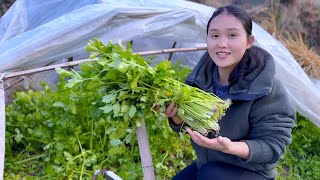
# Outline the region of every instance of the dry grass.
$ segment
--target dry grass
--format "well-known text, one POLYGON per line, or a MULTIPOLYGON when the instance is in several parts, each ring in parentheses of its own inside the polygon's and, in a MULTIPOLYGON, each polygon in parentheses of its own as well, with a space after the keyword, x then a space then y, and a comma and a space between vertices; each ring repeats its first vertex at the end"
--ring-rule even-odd
POLYGON ((307 74, 316 79, 320 79, 320 57, 315 51, 313 48, 309 48, 305 43, 300 33, 297 38, 280 38, 280 41, 285 45, 295 58, 297 61, 307 74))
POLYGON ((267 31, 284 44, 307 74, 313 78, 320 79, 320 57, 315 48, 310 48, 306 43, 306 32, 303 27, 301 22, 297 19, 300 15, 301 6, 297 6, 291 5, 287 7, 279 6, 279 2, 271 5, 271 8, 260 7, 260 9, 250 12, 257 18, 257 22, 267 31))
POLYGON ((276 37, 279 37, 281 33, 281 29, 279 32, 279 27, 277 24, 278 20, 277 19, 278 14, 278 10, 276 10, 261 6, 261 7, 254 8, 250 10, 248 10, 248 12, 254 21, 261 25, 266 31, 267 31, 271 34, 276 37))

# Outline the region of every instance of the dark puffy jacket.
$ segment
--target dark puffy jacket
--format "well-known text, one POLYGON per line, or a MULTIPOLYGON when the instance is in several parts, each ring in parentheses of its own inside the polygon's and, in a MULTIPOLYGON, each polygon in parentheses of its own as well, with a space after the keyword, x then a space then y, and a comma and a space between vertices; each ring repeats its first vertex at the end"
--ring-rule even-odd
MULTIPOLYGON (((210 149, 205 148, 198 145, 191 141, 193 147, 197 156, 197 163, 199 167, 211 161, 216 161, 228 163, 246 168, 260 173, 268 178, 275 178, 277 174, 275 168, 280 158, 284 153, 287 145, 291 143, 291 134, 294 123, 296 112, 289 100, 284 87, 281 82, 274 77, 275 73, 275 64, 271 55, 267 52, 259 47, 253 46, 248 50, 248 56, 253 60, 260 58, 264 61, 264 66, 262 70, 258 71, 254 71, 246 76, 253 81, 245 88, 237 82, 230 87, 228 93, 220 98, 231 98, 232 104, 226 112, 226 114, 219 122, 221 135, 229 138, 233 141, 243 141, 247 143, 249 147, 249 158, 245 160, 233 155, 210 149)), ((212 61, 207 52, 206 52, 188 77, 186 78, 185 83, 199 88, 212 93, 214 92, 213 79, 213 70, 216 65, 212 61)), ((182 127, 174 125, 170 120, 170 125, 175 131, 179 131, 182 127)))

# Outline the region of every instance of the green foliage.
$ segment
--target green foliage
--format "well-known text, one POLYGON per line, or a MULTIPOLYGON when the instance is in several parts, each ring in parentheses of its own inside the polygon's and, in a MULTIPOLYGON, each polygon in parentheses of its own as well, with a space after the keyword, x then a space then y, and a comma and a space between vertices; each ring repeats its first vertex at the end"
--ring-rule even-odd
MULTIPOLYGON (((70 72, 59 69, 61 80, 57 86, 57 90, 53 92, 44 84, 44 91, 36 92, 30 90, 26 92, 17 92, 12 103, 6 106, 6 135, 5 172, 5 179, 29 179, 90 179, 96 169, 109 169, 115 172, 125 179, 142 179, 142 172, 139 151, 135 134, 136 126, 139 126, 139 120, 133 121, 126 121, 116 116, 112 117, 104 112, 110 110, 104 104, 114 101, 115 97, 105 89, 101 88, 94 83, 89 83, 85 86, 78 72, 70 72), (75 77, 66 82, 64 78, 71 75, 75 77), (102 106, 102 109, 96 108, 102 106)), ((151 116, 146 121, 147 128, 156 175, 160 179, 168 179, 184 167, 195 157, 187 136, 183 134, 179 135, 171 130, 166 120, 159 121, 151 116)), ((121 104, 112 106, 112 110, 118 113, 127 112, 129 117, 133 117, 138 112, 138 108, 130 105, 121 104)), ((92 72, 100 72, 102 66, 90 63, 81 66, 92 72)), ((186 73, 180 74, 179 78, 184 79, 190 69, 178 65, 172 66, 172 70, 179 69, 186 73)), ((119 78, 110 74, 106 73, 106 78, 119 78)), ((81 74, 81 76, 91 77, 91 73, 81 74)), ((129 95, 123 93, 117 95, 124 97, 129 95)), ((97 82, 101 81, 93 78, 97 82)))
POLYGON ((308 120, 302 116, 298 114, 297 119, 297 124, 293 131, 293 135, 292 144, 288 147, 286 152, 283 158, 281 159, 277 169, 280 175, 277 179, 282 180, 287 179, 294 180, 298 179, 305 180, 309 180, 317 179, 320 175, 320 147, 319 149, 320 141, 320 129, 314 125, 308 120))

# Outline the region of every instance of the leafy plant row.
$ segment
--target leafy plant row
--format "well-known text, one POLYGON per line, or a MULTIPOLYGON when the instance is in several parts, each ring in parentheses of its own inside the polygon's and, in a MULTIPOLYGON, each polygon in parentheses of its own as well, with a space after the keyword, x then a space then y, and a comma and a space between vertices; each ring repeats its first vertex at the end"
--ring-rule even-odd
MULTIPOLYGON (((78 83, 83 86, 76 86, 77 80, 72 78, 65 82, 66 76, 62 75, 56 91, 51 91, 47 85, 43 83, 44 90, 35 92, 31 90, 24 92, 17 92, 12 103, 6 107, 6 136, 5 169, 5 178, 12 179, 90 179, 94 172, 99 169, 108 169, 115 172, 125 179, 142 179, 142 174, 139 152, 135 131, 139 124, 139 120, 132 121, 120 116, 112 116, 103 108, 109 100, 106 96, 107 92, 104 88, 97 89, 94 83, 78 83), (73 81, 75 86, 69 86, 73 81)), ((154 115, 145 117, 154 165, 157 177, 161 179, 170 177, 194 158, 194 153, 191 149, 188 138, 183 134, 178 135, 169 128, 167 120, 154 115)), ((172 78, 182 81, 191 70, 178 64, 168 67, 167 71, 180 71, 179 75, 171 73, 172 78)), ((102 72, 86 63, 82 68, 90 68, 90 72, 102 72)), ((132 114, 136 114, 139 108, 131 110, 132 114)), ((134 118, 128 110, 129 119, 134 118)), ((68 73, 60 68, 59 72, 68 73)))

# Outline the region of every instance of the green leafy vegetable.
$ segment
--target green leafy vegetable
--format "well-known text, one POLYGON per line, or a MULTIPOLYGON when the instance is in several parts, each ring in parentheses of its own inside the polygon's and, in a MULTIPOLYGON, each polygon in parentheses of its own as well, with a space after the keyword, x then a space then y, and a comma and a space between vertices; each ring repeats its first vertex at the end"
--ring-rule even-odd
MULTIPOLYGON (((125 49, 118 45, 115 45, 110 42, 105 45, 96 39, 89 43, 87 50, 91 52, 92 57, 98 57, 98 61, 88 62, 82 65, 80 72, 70 71, 72 72, 66 72, 58 68, 56 72, 70 78, 65 87, 74 88, 80 88, 86 91, 91 90, 92 86, 97 88, 97 91, 104 91, 105 95, 102 99, 99 107, 104 113, 114 118, 123 117, 123 119, 138 119, 134 117, 143 118, 152 111, 157 117, 164 117, 154 110, 155 105, 160 107, 161 114, 170 102, 174 102, 178 107, 178 116, 185 122, 194 129, 204 134, 211 130, 217 130, 219 127, 217 121, 224 115, 224 111, 231 105, 229 100, 224 101, 214 95, 182 83, 174 78, 175 73, 170 62, 166 61, 161 62, 153 68, 148 64, 143 56, 132 53, 131 49, 125 49)), ((135 124, 139 125, 139 122, 135 124)))

